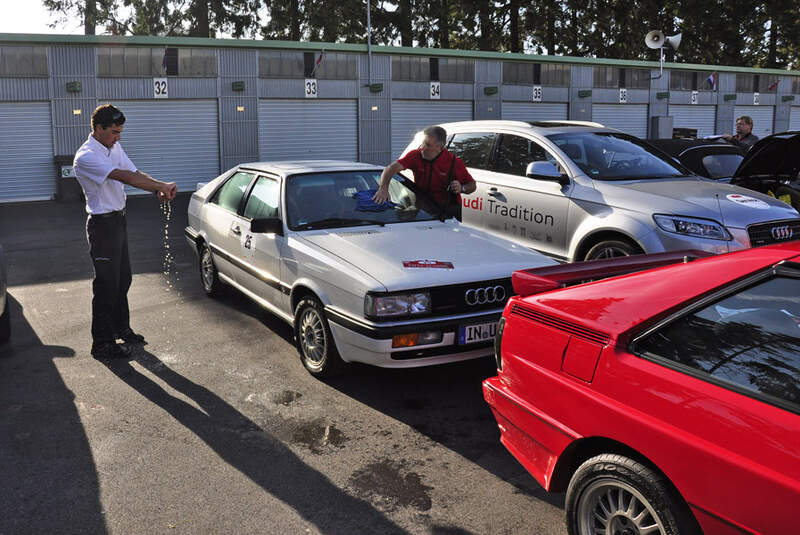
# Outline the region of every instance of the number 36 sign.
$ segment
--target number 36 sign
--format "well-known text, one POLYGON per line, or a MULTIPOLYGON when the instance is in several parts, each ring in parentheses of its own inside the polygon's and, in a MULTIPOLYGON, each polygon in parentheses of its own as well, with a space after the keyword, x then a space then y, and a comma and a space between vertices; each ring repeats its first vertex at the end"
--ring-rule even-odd
POLYGON ((168 80, 165 76, 164 78, 153 78, 154 98, 159 99, 164 99, 168 98, 168 80))

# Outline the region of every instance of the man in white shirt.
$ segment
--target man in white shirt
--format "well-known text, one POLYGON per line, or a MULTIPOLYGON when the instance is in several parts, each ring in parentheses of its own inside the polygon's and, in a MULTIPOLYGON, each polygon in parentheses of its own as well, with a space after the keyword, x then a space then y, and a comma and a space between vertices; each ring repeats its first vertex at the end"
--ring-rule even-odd
POLYGON ((126 195, 124 189, 125 184, 158 194, 161 202, 173 199, 178 189, 174 182, 167 183, 157 180, 138 170, 128 157, 119 143, 125 121, 124 113, 107 103, 96 108, 91 117, 92 133, 76 153, 73 165, 76 176, 84 191, 88 216, 87 225, 87 236, 95 273, 93 284, 92 317, 92 355, 99 359, 124 358, 128 356, 128 348, 117 344, 117 338, 128 344, 145 342, 144 337, 131 330, 127 294, 132 281, 125 214, 126 195))

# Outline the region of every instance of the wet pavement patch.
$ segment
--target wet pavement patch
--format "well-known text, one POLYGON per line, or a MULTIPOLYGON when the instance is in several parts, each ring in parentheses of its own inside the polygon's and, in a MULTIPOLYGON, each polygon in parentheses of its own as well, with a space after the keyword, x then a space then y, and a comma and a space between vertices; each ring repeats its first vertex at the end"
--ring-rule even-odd
POLYGON ((348 439, 341 431, 331 424, 328 424, 321 420, 314 420, 316 421, 297 423, 292 426, 292 443, 299 444, 308 447, 313 453, 320 454, 333 447, 342 448, 344 444, 348 439))
POLYGON ((369 501, 382 510, 393 511, 399 508, 413 507, 421 511, 430 510, 432 504, 429 492, 434 488, 423 484, 420 475, 414 472, 404 470, 402 464, 389 459, 384 459, 367 465, 355 472, 350 478, 348 486, 358 497, 369 501))
POLYGON ((284 390, 278 394, 273 397, 273 403, 288 406, 295 401, 301 398, 302 394, 298 392, 288 390, 284 390))

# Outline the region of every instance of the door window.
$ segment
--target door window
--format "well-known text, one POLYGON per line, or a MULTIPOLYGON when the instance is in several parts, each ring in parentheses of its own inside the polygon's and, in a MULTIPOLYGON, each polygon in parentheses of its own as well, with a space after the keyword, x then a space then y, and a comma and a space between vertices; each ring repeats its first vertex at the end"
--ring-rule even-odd
POLYGON ((460 133, 454 135, 450 143, 449 150, 461 159, 467 167, 479 169, 489 169, 489 162, 495 137, 495 133, 460 133))
POLYGON ((232 212, 237 213, 242 199, 254 175, 251 173, 237 172, 226 181, 213 196, 210 202, 218 205, 232 212))
POLYGON ((503 134, 501 137, 498 149, 497 168, 497 172, 519 176, 527 176, 525 172, 528 164, 532 162, 543 161, 547 161, 557 165, 557 161, 543 148, 535 142, 525 137, 513 135, 503 134))
POLYGON ((782 276, 776 276, 686 315, 664 326, 636 343, 635 350, 639 353, 661 357, 688 367, 738 390, 763 396, 769 401, 787 402, 800 409, 800 279, 782 276))
POLYGON ((244 217, 250 219, 278 217, 278 213, 279 193, 280 189, 278 180, 270 177, 260 176, 257 180, 245 206, 244 217))

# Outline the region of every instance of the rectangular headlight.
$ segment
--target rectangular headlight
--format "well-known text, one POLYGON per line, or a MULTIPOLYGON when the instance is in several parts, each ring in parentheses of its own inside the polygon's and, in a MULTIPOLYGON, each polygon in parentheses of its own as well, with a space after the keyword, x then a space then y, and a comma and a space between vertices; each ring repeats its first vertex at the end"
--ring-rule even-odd
POLYGON ((431 301, 429 292, 413 292, 415 293, 380 296, 368 294, 365 299, 365 314, 370 317, 394 317, 425 314, 431 312, 431 301))
POLYGON ((656 214, 652 216, 658 226, 665 231, 678 234, 718 240, 730 241, 732 238, 728 231, 721 225, 715 221, 684 216, 679 216, 656 214))

